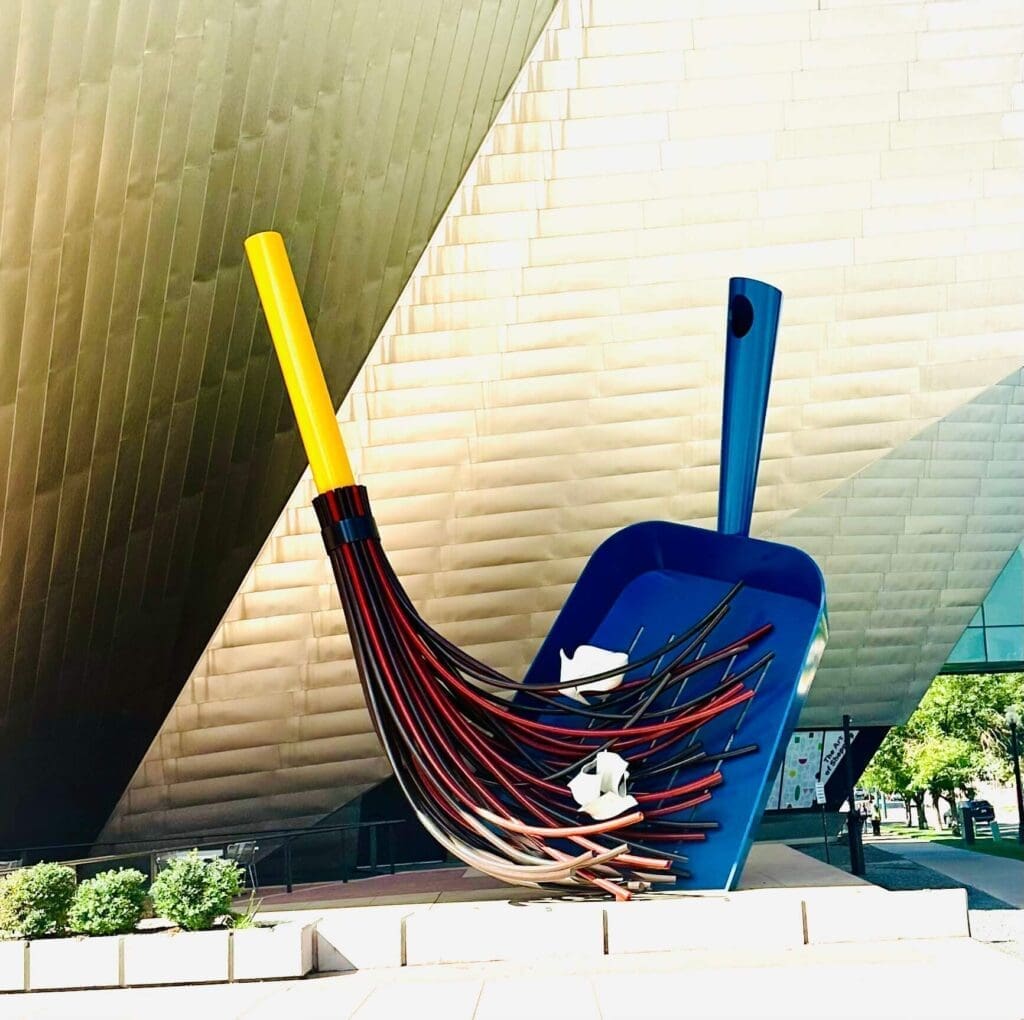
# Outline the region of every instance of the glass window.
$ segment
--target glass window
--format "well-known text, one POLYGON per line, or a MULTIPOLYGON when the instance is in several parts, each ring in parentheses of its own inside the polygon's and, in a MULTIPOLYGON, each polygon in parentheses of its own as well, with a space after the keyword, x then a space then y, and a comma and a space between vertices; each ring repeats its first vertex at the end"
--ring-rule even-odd
POLYGON ((982 604, 950 654, 947 664, 947 668, 983 667, 988 663, 1008 664, 1024 663, 1024 544, 1015 551, 999 574, 982 604))
POLYGON ((993 627, 986 628, 986 641, 989 661, 1000 662, 1019 662, 1024 661, 1024 625, 1014 627, 993 627))
POLYGON ((1020 549, 1018 549, 1001 572, 984 601, 984 621, 986 626, 1015 626, 1024 624, 1024 566, 1022 562, 1020 549))
POLYGON ((949 664, 980 662, 985 660, 985 643, 983 630, 979 627, 969 627, 960 638, 949 657, 949 664))

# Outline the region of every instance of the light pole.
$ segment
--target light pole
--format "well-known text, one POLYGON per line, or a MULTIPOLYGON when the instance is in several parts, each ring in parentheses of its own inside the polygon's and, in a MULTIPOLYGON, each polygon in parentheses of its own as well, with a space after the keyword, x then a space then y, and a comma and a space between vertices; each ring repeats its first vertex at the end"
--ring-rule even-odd
POLYGON ((1018 843, 1024 844, 1024 790, 1022 784, 1017 729, 1021 722, 1021 714, 1019 710, 1011 707, 1006 712, 1004 717, 1010 729, 1011 749, 1016 787, 1016 793, 1018 816, 1018 843))

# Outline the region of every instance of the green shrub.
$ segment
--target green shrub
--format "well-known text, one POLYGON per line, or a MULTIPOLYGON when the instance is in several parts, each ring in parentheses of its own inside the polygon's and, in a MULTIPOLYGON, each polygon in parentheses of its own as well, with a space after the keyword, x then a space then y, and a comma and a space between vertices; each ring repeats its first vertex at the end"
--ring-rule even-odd
POLYGON ((127 933, 134 930, 142 916, 146 894, 146 877, 139 871, 132 869, 109 870, 81 883, 77 888, 68 918, 71 930, 77 933, 92 935, 109 935, 127 933))
POLYGON ((255 889, 250 894, 246 909, 242 912, 231 912, 228 917, 229 926, 235 930, 245 930, 262 927, 256 916, 263 901, 255 899, 255 889))
POLYGON ((0 931, 30 939, 46 935, 62 934, 66 931, 68 914, 75 893, 76 877, 73 868, 53 863, 41 863, 32 867, 13 872, 0 880, 0 931))
POLYGON ((242 871, 234 862, 226 860, 203 860, 195 850, 187 855, 173 860, 158 876, 150 890, 155 911, 158 916, 175 923, 187 930, 205 930, 211 928, 217 919, 230 913, 232 900, 240 891, 242 871))

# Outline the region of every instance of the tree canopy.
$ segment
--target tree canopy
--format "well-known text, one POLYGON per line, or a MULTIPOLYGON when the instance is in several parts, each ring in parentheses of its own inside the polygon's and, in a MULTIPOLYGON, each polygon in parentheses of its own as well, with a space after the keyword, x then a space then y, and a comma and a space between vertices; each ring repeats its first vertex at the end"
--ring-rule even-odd
POLYGON ((1006 781, 1012 767, 1005 713, 1009 707, 1024 705, 1024 673, 938 675, 908 723, 890 730, 865 772, 862 782, 922 807, 925 795, 930 793, 937 810, 941 796, 955 809, 957 794, 970 795, 976 783, 983 780, 1006 781))
POLYGON ((1007 708, 1024 706, 1024 673, 988 674, 941 675, 936 678, 907 726, 925 736, 938 735, 952 737, 965 741, 981 753, 976 778, 1007 779, 1011 767, 1009 737, 1005 717, 1007 708))
POLYGON ((910 755, 906 733, 906 727, 896 727, 889 731, 864 773, 861 782, 870 787, 894 794, 906 800, 912 800, 916 788, 914 770, 910 755))

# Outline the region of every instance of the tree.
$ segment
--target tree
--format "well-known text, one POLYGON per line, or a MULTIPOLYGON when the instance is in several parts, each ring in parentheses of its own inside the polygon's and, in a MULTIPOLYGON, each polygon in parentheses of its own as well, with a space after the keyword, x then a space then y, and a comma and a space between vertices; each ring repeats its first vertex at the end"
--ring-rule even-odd
POLYGON ((910 802, 916 804, 919 828, 927 828, 924 816, 925 795, 930 794, 942 827, 941 799, 946 799, 955 813, 958 793, 970 797, 974 784, 981 779, 1007 780, 1012 766, 1008 734, 1004 719, 1008 706, 1024 704, 1024 673, 991 674, 938 675, 906 725, 891 729, 865 772, 864 782, 903 798, 910 819, 910 802))
POLYGON ((973 784, 984 771, 983 754, 966 740, 932 731, 927 733, 912 745, 913 785, 926 789, 931 796, 938 820, 939 828, 943 827, 940 797, 948 801, 951 813, 956 814, 957 792, 970 797, 973 784))
POLYGON ((889 731, 865 772, 862 781, 868 786, 900 797, 905 805, 908 825, 911 819, 911 803, 917 806, 918 827, 924 829, 927 825, 924 814, 924 788, 915 784, 914 769, 909 753, 910 749, 905 727, 896 727, 889 731))
POLYGON ((989 674, 938 675, 910 721, 920 731, 963 739, 982 754, 979 777, 1007 781, 1012 765, 1007 728, 1004 719, 1008 707, 1024 704, 1024 674, 1019 673, 989 674))

